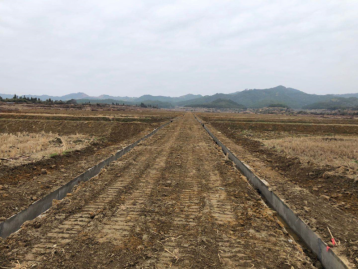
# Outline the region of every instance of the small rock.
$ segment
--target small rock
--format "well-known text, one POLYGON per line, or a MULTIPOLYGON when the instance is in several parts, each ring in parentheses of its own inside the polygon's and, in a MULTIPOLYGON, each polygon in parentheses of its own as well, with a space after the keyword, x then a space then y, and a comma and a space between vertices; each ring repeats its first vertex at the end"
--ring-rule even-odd
POLYGON ((330 175, 329 176, 328 172, 326 172, 321 176, 325 179, 328 179, 330 175))
POLYGON ((31 199, 34 201, 38 200, 37 199, 36 195, 35 197, 34 195, 31 199))
POLYGON ((56 165, 52 165, 51 167, 52 169, 56 168, 56 165))
POLYGON ((41 169, 41 174, 47 174, 48 173, 46 169, 41 169))
POLYGON ((321 195, 321 197, 327 200, 330 200, 330 197, 325 195, 321 195))
POLYGON ((313 191, 318 191, 319 189, 317 187, 313 187, 313 191))

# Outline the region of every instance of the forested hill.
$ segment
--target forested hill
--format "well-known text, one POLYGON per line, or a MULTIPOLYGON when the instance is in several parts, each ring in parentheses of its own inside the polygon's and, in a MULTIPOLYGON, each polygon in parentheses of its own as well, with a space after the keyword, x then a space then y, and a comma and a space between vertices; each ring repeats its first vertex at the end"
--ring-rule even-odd
MULTIPOLYGON (((78 100, 79 103, 89 102, 94 103, 112 103, 137 104, 142 103, 164 108, 183 107, 221 107, 219 106, 227 107, 234 106, 228 102, 222 104, 223 100, 229 100, 235 103, 248 108, 257 108, 266 107, 275 104, 281 104, 293 108, 312 108, 355 107, 355 102, 354 98, 358 97, 358 93, 335 95, 321 95, 309 94, 296 89, 290 88, 283 86, 277 86, 277 87, 265 89, 253 89, 241 91, 229 94, 219 93, 212 95, 208 95, 204 96, 200 95, 189 94, 177 97, 162 96, 144 95, 140 97, 122 97, 118 96, 102 95, 97 97, 93 97, 81 92, 60 96, 38 95, 27 95, 27 97, 36 97, 42 100, 49 99, 66 101, 72 99, 78 100), (212 103, 217 100, 221 100, 216 103, 212 103)), ((1 98, 11 98, 12 95, 6 94, 0 94, 1 98)))

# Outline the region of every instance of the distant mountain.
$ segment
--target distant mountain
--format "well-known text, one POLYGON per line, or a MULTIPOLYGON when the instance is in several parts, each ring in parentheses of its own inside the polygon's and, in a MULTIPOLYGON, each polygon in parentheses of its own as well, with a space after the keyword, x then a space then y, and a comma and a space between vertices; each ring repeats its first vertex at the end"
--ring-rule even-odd
MULTIPOLYGON (((66 101, 71 99, 75 99, 81 102, 90 101, 93 103, 113 103, 140 104, 141 102, 151 104, 156 104, 163 107, 186 106, 201 105, 210 104, 214 101, 219 99, 224 100, 229 100, 249 108, 257 108, 266 107, 275 104, 284 104, 295 109, 306 107, 315 103, 324 103, 336 98, 345 98, 340 102, 344 103, 346 98, 354 97, 358 98, 358 93, 335 95, 320 95, 308 94, 293 88, 289 88, 282 86, 277 86, 277 87, 265 89, 253 89, 235 92, 230 94, 219 93, 212 95, 206 95, 206 96, 190 94, 178 97, 144 95, 140 97, 124 97, 105 95, 101 95, 97 97, 90 96, 82 92, 74 93, 62 96, 36 95, 25 95, 29 97, 36 97, 45 100, 50 98, 53 100, 61 100, 66 101)), ((0 94, 1 97, 6 98, 12 98, 14 95, 4 94, 0 94)))
POLYGON ((141 102, 150 100, 152 101, 156 100, 155 101, 167 102, 174 103, 185 102, 194 99, 202 97, 202 95, 197 95, 189 94, 187 95, 186 95, 178 97, 157 96, 148 95, 144 95, 140 97, 135 99, 136 102, 141 102))
POLYGON ((117 103, 123 105, 121 104, 128 105, 135 105, 135 103, 122 100, 108 99, 96 99, 89 98, 85 99, 76 99, 77 103, 81 104, 86 103, 97 104, 95 103, 102 104, 108 104, 117 103))
POLYGON ((66 100, 77 99, 81 99, 90 97, 90 96, 84 93, 80 92, 76 93, 74 93, 62 96, 63 97, 58 97, 62 99, 60 100, 66 100))
POLYGON ((318 102, 308 105, 303 108, 308 109, 328 109, 332 110, 339 109, 344 109, 349 108, 358 109, 358 98, 354 97, 346 98, 341 97, 337 97, 323 102, 318 102))
POLYGON ((350 97, 354 97, 358 98, 358 93, 352 93, 348 94, 339 94, 334 96, 348 98, 350 97))
MULTIPOLYGON (((116 96, 118 97, 107 95, 101 95, 97 97, 90 96, 81 92, 77 92, 79 93, 74 93, 62 96, 37 95, 26 95, 26 97, 34 97, 39 98, 42 100, 52 99, 53 100, 60 100, 64 101, 73 99, 80 100, 80 99, 84 102, 83 100, 107 100, 122 101, 138 103, 145 101, 148 102, 152 102, 154 101, 175 104, 182 101, 188 101, 197 98, 202 97, 202 95, 198 95, 188 94, 183 96, 177 97, 160 96, 144 95, 140 97, 124 97, 116 96)), ((6 98, 12 98, 14 95, 4 94, 0 94, 0 96, 5 99, 6 98)))
POLYGON ((300 108, 306 105, 316 102, 328 100, 332 98, 332 95, 316 95, 308 94, 298 90, 291 88, 287 88, 283 86, 277 86, 277 87, 266 89, 256 89, 246 90, 238 92, 231 94, 217 94, 210 96, 203 96, 205 97, 190 100, 190 101, 177 103, 180 105, 184 105, 184 106, 196 104, 204 104, 209 103, 217 99, 227 99, 251 108, 257 108, 269 106, 269 105, 278 103, 282 103, 292 108, 300 108))
MULTIPOLYGON (((89 98, 91 97, 86 94, 81 92, 77 92, 79 93, 74 93, 62 96, 58 96, 40 95, 25 95, 27 97, 32 97, 39 98, 44 101, 45 100, 49 99, 56 100, 60 100, 64 101, 74 99, 78 99, 89 98)), ((0 95, 3 98, 11 98, 15 95, 1 94, 0 95)), ((22 96, 24 96, 23 95, 19 95, 22 96)))
POLYGON ((0 94, 0 98, 1 97, 5 99, 8 98, 10 99, 15 95, 11 94, 0 94))
POLYGON ((246 108, 246 107, 231 100, 223 99, 217 99, 209 103, 201 104, 196 104, 188 105, 185 107, 189 107, 208 108, 214 108, 221 109, 225 108, 232 109, 236 108, 238 109, 242 109, 246 108))
POLYGON ((160 108, 171 108, 175 107, 172 103, 168 102, 164 102, 155 100, 144 100, 140 102, 137 101, 131 102, 123 100, 107 99, 76 99, 77 103, 81 104, 86 103, 97 104, 95 103, 102 104, 117 104, 117 103, 121 105, 139 105, 142 103, 146 105, 147 106, 154 106, 160 108))

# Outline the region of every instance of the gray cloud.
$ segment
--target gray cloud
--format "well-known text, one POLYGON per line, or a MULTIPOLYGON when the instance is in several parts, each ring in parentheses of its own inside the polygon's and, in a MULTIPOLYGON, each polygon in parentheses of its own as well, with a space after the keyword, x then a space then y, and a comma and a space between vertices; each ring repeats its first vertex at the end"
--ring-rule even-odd
POLYGON ((72 1, 18 0, 0 0, 0 92, 6 93, 63 95, 72 92, 83 91, 91 95, 103 94, 137 96, 147 93, 176 96, 188 93, 212 94, 218 92, 232 92, 249 88, 266 88, 282 84, 311 93, 341 93, 358 91, 358 25, 356 17, 358 10, 358 2, 345 0, 327 1, 227 1, 162 1, 151 0, 147 1, 81 0, 72 1))

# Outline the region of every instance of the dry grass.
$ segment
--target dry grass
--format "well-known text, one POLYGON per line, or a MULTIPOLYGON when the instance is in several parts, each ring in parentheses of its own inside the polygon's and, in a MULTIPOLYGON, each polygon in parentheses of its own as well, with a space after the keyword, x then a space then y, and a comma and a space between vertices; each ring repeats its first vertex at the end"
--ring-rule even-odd
POLYGON ((288 137, 280 139, 261 140, 267 147, 275 149, 288 155, 297 157, 304 162, 312 162, 318 165, 328 165, 336 167, 345 166, 358 171, 358 138, 354 137, 343 137, 337 136, 333 138, 331 137, 322 137, 288 137))
POLYGON ((80 149, 88 145, 90 141, 87 136, 83 135, 60 136, 56 134, 41 132, 43 133, 30 133, 22 132, 24 133, 8 134, 0 134, 0 157, 7 165, 12 164, 17 164, 40 160, 46 158, 63 153, 65 151, 80 149), (62 143, 55 142, 59 137, 62 143))

